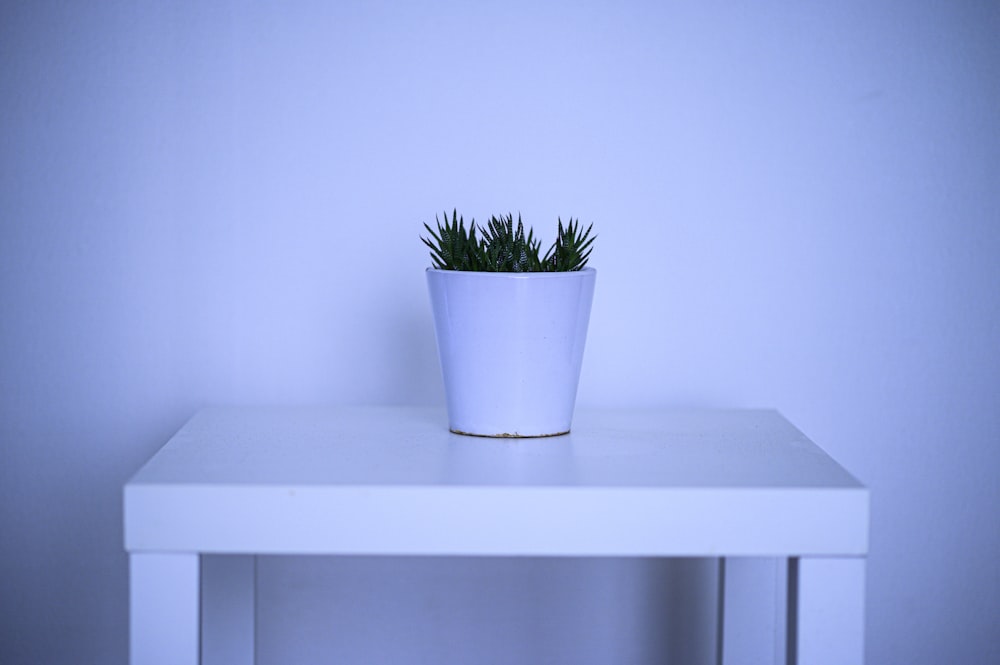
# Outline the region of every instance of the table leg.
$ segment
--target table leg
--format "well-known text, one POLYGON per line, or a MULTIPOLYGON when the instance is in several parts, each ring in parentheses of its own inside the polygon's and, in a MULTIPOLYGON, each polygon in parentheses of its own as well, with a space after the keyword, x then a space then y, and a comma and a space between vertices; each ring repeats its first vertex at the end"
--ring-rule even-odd
POLYGON ((796 665, 862 665, 864 661, 865 558, 859 557, 825 558, 812 557, 789 560, 789 643, 790 663, 796 665))
POLYGON ((132 553, 130 559, 130 665, 199 665, 199 560, 197 554, 132 553))
POLYGON ((201 647, 202 665, 253 665, 255 657, 255 597, 256 557, 251 555, 203 555, 201 559, 202 592, 201 613, 201 647))
POLYGON ((719 662, 725 665, 784 665, 786 660, 787 584, 787 559, 764 557, 731 557, 720 560, 720 611, 719 624, 721 628, 718 645, 720 655, 719 662))

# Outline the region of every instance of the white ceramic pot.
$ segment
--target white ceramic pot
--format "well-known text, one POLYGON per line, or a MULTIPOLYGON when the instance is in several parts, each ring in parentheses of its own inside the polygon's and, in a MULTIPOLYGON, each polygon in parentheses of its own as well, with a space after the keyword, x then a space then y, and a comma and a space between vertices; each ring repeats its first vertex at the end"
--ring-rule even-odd
POLYGON ((593 267, 578 271, 541 273, 494 273, 427 269, 427 277, 447 400, 450 429, 455 433, 497 437, 538 437, 568 433, 571 425, 596 277, 593 267))

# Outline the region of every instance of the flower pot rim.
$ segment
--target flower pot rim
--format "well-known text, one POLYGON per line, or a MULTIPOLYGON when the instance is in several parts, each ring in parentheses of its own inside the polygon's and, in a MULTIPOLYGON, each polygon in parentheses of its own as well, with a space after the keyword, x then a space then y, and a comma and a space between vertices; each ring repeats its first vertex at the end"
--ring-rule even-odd
POLYGON ((439 269, 430 267, 425 269, 427 273, 449 274, 467 276, 476 276, 477 278, 490 279, 506 278, 509 279, 552 279, 567 278, 577 275, 581 275, 591 273, 596 273, 596 269, 592 267, 586 266, 579 270, 571 271, 543 272, 507 272, 473 271, 439 269))

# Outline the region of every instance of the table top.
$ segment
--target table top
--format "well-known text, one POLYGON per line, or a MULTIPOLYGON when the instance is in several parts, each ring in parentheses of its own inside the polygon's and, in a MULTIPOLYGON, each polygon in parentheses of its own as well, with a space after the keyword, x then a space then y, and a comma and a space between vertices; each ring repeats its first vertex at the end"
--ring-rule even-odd
POLYGON ((230 407, 199 411, 125 486, 126 547, 133 551, 155 551, 434 554, 672 555, 817 553, 855 555, 867 552, 868 492, 858 481, 775 410, 578 409, 571 434, 552 438, 492 439, 451 434, 442 409, 409 407, 340 407, 280 408, 230 407))

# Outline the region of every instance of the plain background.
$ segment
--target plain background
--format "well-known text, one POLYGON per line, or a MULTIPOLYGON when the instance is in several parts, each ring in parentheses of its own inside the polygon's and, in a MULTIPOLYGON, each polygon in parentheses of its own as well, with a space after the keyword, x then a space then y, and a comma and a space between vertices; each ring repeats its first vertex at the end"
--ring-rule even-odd
MULTIPOLYGON (((869 662, 927 665, 1000 661, 1000 483, 1000 10, 992 2, 505 2, 90 3, 4 2, 0 7, 0 657, 4 664, 124 663, 127 644, 127 560, 122 548, 121 486, 199 406, 224 403, 444 403, 423 270, 430 262, 417 236, 437 212, 455 207, 468 218, 518 211, 549 241, 558 215, 596 223, 598 281, 578 405, 775 407, 873 489, 867 625, 869 662)), ((670 620, 695 637, 712 599, 697 590, 705 562, 482 562, 265 560, 262 662, 638 662, 651 657, 704 663, 707 652, 665 644, 659 635, 670 620)))

